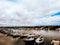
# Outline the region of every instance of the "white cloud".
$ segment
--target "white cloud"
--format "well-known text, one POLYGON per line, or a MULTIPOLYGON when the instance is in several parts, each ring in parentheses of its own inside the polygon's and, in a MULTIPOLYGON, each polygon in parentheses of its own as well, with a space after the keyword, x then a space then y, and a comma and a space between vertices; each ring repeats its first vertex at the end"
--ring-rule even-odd
MULTIPOLYGON (((11 1, 9 0, 10 1, 6 0, 0 0, 0 24, 3 26, 28 26, 41 25, 48 25, 52 24, 53 25, 58 24, 56 23, 60 21, 60 17, 59 19, 60 16, 52 17, 51 14, 53 14, 59 11, 60 11, 60 5, 59 4, 60 0, 56 1, 57 0, 48 0, 50 1, 46 0, 16 0, 16 2, 12 2, 12 0, 11 1)), ((59 23, 59 25, 60 25, 60 24, 59 23)))
POLYGON ((40 19, 41 23, 41 24, 46 25, 60 25, 60 16, 48 16, 50 17, 45 17, 40 19))

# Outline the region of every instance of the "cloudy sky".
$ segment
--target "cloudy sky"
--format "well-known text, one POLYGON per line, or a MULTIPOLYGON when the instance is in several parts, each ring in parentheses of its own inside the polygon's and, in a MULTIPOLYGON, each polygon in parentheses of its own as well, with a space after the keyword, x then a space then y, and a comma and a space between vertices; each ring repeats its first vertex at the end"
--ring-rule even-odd
POLYGON ((0 0, 0 26, 35 26, 48 25, 60 25, 60 0, 0 0))

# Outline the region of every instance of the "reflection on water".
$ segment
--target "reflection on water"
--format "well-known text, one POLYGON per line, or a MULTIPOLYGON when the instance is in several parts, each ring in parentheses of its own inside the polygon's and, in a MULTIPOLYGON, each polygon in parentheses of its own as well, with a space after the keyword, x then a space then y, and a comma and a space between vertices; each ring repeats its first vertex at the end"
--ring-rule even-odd
POLYGON ((46 30, 42 30, 38 32, 40 32, 40 34, 42 34, 47 37, 58 38, 60 37, 60 32, 58 31, 51 30, 45 31, 46 30))

